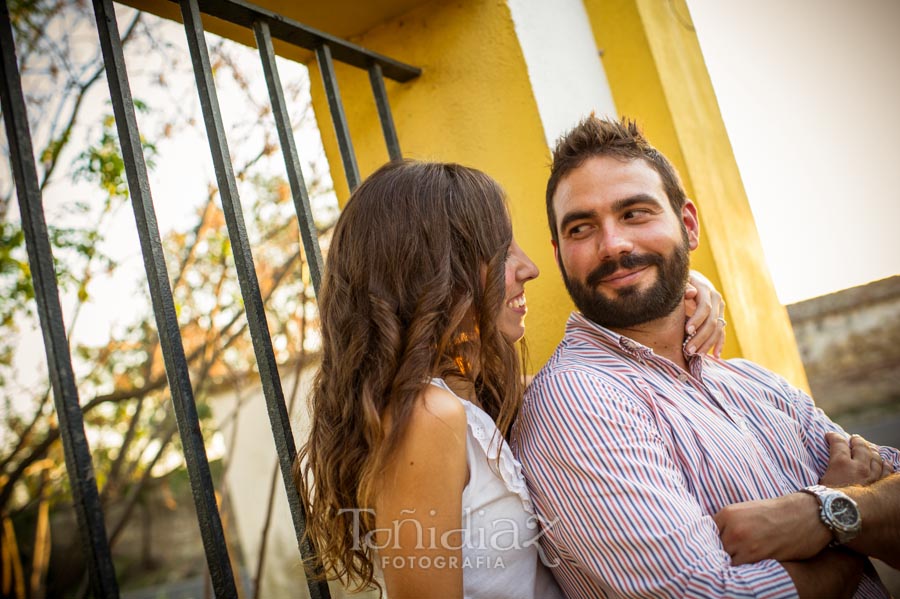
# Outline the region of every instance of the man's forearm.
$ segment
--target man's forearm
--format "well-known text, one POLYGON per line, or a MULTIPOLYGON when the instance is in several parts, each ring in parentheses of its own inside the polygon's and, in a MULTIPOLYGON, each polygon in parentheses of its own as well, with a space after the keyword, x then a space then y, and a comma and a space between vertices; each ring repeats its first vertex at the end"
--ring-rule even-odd
POLYGON ((853 597, 862 576, 865 561, 863 557, 850 551, 839 549, 827 549, 811 559, 802 561, 784 562, 782 564, 794 582, 799 598, 842 597, 853 597))
POLYGON ((894 474, 867 486, 854 486, 840 489, 857 502, 862 522, 862 528, 859 536, 847 544, 848 547, 860 553, 881 559, 893 567, 900 569, 900 474, 894 474))
MULTIPOLYGON (((816 555, 833 539, 833 534, 822 522, 819 515, 819 504, 816 498, 806 493, 793 493, 782 497, 733 504, 722 509, 714 517, 724 548, 732 557, 732 562, 737 565, 757 562, 764 559, 775 559, 783 562, 807 559, 816 555)), ((860 534, 846 545, 860 554, 878 558, 900 570, 900 474, 893 474, 870 485, 845 487, 840 489, 857 502, 862 524, 860 534)))

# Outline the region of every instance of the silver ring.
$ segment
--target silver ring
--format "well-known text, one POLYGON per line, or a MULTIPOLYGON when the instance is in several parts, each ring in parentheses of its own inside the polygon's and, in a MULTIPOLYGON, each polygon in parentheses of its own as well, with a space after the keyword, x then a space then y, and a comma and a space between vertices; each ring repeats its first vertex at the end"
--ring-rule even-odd
POLYGON ((727 326, 727 323, 725 319, 721 317, 718 317, 716 320, 722 324, 723 328, 727 326))

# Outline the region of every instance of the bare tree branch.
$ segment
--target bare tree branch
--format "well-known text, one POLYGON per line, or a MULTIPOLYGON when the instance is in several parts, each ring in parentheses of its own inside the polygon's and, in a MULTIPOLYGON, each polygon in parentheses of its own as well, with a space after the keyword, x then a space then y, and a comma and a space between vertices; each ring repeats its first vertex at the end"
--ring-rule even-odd
POLYGON ((140 480, 130 488, 125 500, 125 506, 122 514, 116 523, 112 526, 109 538, 109 544, 111 549, 115 544, 131 516, 134 507, 141 492, 152 478, 152 472, 153 468, 162 456, 164 452, 173 438, 177 428, 174 418, 166 419, 164 432, 160 439, 160 445, 154 456, 147 465, 140 480))
POLYGON ((48 386, 47 390, 42 396, 40 402, 35 412, 34 417, 20 436, 18 442, 11 452, 0 462, 0 473, 4 472, 7 466, 30 441, 32 433, 38 421, 44 417, 44 409, 50 397, 50 390, 48 386))
POLYGON ((120 476, 122 467, 129 449, 135 437, 141 417, 143 407, 146 396, 142 396, 137 399, 134 413, 130 419, 128 428, 119 447, 117 455, 108 473, 105 484, 100 494, 101 505, 105 505, 110 498, 112 492, 117 491, 120 484, 120 476))
MULTIPOLYGON (((69 139, 79 117, 82 103, 91 87, 98 81, 105 71, 105 66, 101 63, 84 83, 78 84, 75 101, 68 120, 61 135, 55 139, 51 138, 41 157, 49 151, 49 158, 40 183, 40 189, 42 193, 48 184, 59 160, 59 156, 69 139)), ((138 11, 122 37, 123 47, 129 41, 141 17, 142 12, 138 11)))
MULTIPOLYGON (((0 492, 0 510, 4 509, 12 494, 15 482, 19 480, 29 465, 44 457, 51 446, 59 439, 59 428, 51 427, 43 440, 25 457, 9 475, 5 485, 0 492)), ((165 374, 161 374, 148 384, 143 386, 95 397, 81 407, 83 414, 87 414, 98 406, 107 403, 121 402, 143 396, 153 391, 160 390, 166 386, 167 380, 165 374)), ((283 278, 290 270, 294 262, 299 259, 301 252, 297 251, 284 262, 273 277, 274 283, 265 295, 264 302, 269 298, 283 278)), ((218 356, 234 343, 248 326, 246 320, 241 326, 214 354, 218 356)), ((201 345, 192 352, 187 358, 189 364, 203 355, 206 350, 205 345, 201 345)), ((223 330, 227 331, 240 317, 243 312, 238 312, 223 330)), ((204 374, 208 372, 208 368, 204 368, 204 374)))

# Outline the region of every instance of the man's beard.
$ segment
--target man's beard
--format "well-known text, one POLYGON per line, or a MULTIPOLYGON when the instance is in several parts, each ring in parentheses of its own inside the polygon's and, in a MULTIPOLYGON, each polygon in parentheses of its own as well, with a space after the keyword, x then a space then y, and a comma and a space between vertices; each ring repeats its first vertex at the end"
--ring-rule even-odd
POLYGON ((689 272, 689 249, 686 231, 682 230, 683 243, 675 248, 669 257, 652 254, 628 254, 617 260, 603 262, 588 275, 585 282, 571 280, 560 260, 562 275, 569 293, 575 304, 585 317, 602 326, 614 329, 631 327, 667 316, 672 313, 683 299, 689 272), (657 279, 649 289, 641 292, 635 284, 612 292, 618 295, 613 299, 604 296, 597 288, 601 280, 620 269, 628 270, 653 266, 658 269, 657 279))

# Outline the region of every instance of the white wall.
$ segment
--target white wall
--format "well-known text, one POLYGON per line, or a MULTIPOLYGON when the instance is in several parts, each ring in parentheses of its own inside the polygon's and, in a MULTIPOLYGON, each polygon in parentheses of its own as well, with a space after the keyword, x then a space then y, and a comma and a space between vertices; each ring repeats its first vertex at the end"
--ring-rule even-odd
MULTIPOLYGON (((250 577, 255 576, 266 516, 272 474, 276 464, 276 451, 263 393, 259 384, 253 384, 237 393, 224 393, 210 402, 217 425, 223 437, 228 468, 226 482, 243 555, 243 565, 250 577), (232 417, 239 404, 238 418, 232 417)), ((269 529, 261 593, 263 597, 288 597, 300 599, 309 595, 283 482, 280 473, 276 482, 272 518, 269 529)), ((319 362, 314 362, 302 372, 298 396, 291 417, 292 430, 297 446, 306 441, 309 431, 309 417, 306 397, 319 362)), ((294 386, 295 374, 282 375, 282 385, 285 395, 289 396, 294 386)), ((330 583, 332 598, 340 599, 346 595, 338 584, 330 583)))
POLYGON ((533 0, 509 0, 509 6, 518 38, 526 63, 548 146, 552 148, 556 139, 575 124, 579 119, 593 111, 600 115, 616 116, 615 107, 584 6, 581 0, 556 0, 552 2, 533 0))

